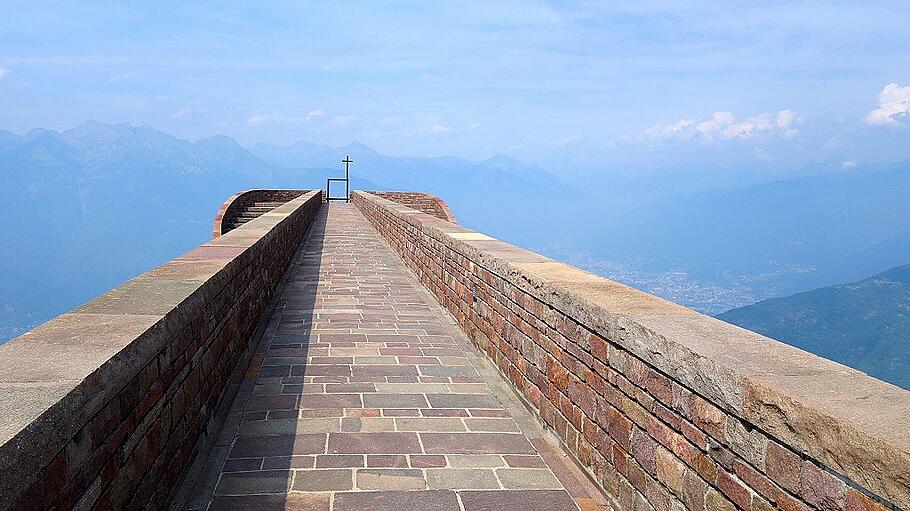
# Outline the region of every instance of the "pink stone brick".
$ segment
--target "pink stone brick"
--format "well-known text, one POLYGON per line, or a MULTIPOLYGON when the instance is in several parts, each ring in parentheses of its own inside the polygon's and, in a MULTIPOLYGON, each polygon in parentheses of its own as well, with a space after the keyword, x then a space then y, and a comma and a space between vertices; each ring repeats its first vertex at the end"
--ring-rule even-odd
POLYGON ((887 509, 884 505, 852 488, 849 488, 847 494, 845 508, 846 511, 887 511, 887 509))
POLYGON ((632 434, 631 439, 631 454, 646 471, 650 474, 654 474, 656 469, 656 456, 657 442, 644 431, 636 428, 632 434))
POLYGON ((822 511, 830 511, 842 509, 845 503, 847 487, 844 482, 833 475, 821 469, 809 461, 803 461, 801 475, 801 490, 800 495, 806 502, 822 511))
POLYGON ((806 504, 782 490, 778 488, 776 491, 773 501, 781 511, 810 511, 811 508, 806 504))
POLYGON ((716 482, 718 489, 728 498, 741 509, 748 510, 751 508, 752 493, 739 479, 724 470, 720 470, 717 475, 716 482))
POLYGON ((800 491, 800 482, 801 460, 799 456, 780 445, 774 442, 770 442, 767 449, 765 462, 766 468, 766 474, 775 482, 791 492, 798 494, 800 491))
POLYGON ((734 472, 744 483, 767 499, 773 499, 775 492, 775 485, 770 479, 746 463, 738 459, 733 461, 734 472))
POLYGON ((605 364, 609 364, 609 344, 600 337, 595 334, 591 334, 588 340, 593 357, 598 361, 605 364))
POLYGON ((632 422, 614 408, 610 408, 609 413, 608 431, 610 435, 624 450, 630 450, 630 442, 632 431, 632 422))
POLYGON ((708 487, 706 483, 693 471, 686 471, 683 480, 683 493, 681 497, 687 509, 694 510, 701 510, 705 509, 705 498, 708 487))

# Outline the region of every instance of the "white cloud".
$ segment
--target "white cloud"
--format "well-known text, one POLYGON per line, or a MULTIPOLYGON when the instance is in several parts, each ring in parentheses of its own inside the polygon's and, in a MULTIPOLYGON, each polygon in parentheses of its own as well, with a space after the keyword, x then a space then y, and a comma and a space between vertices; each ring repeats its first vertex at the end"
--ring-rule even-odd
POLYGON ((452 130, 448 127, 442 124, 437 122, 432 125, 430 129, 432 133, 446 133, 451 131, 452 130))
POLYGON ((842 168, 847 169, 851 169, 856 167, 858 163, 854 160, 844 160, 841 164, 842 168))
POLYGON ((650 139, 654 140, 672 138, 683 136, 694 123, 694 119, 682 119, 678 121, 666 124, 657 123, 645 131, 645 136, 650 139))
POLYGON ((870 112, 866 117, 866 122, 875 125, 881 125, 896 124, 898 119, 907 116, 910 112, 910 85, 906 86, 900 86, 896 83, 888 83, 879 94, 878 100, 879 106, 870 112))
POLYGON ((336 126, 345 126, 349 124, 354 121, 358 117, 354 114, 347 114, 345 115, 338 115, 333 118, 329 123, 336 126))
POLYGON ((325 113, 322 109, 317 109, 309 112, 306 118, 306 121, 309 121, 313 119, 322 117, 326 114, 325 113))
POLYGON ((715 112, 710 120, 700 123, 696 128, 698 132, 707 138, 712 140, 716 138, 725 139, 747 139, 762 133, 766 133, 772 131, 774 127, 769 114, 764 114, 748 118, 742 121, 737 122, 733 114, 729 112, 715 112))
POLYGON ((0 67, 0 79, 2 79, 9 74, 9 70, 8 69, 1 66, 0 67))
POLYGON ((794 123, 797 118, 796 113, 788 109, 786 109, 778 112, 775 118, 775 123, 777 127, 783 130, 790 129, 794 123))
POLYGON ((478 129, 481 125, 481 123, 477 122, 473 122, 475 123, 470 124, 469 128, 470 130, 474 130, 478 129))
POLYGON ((800 120, 796 113, 790 109, 785 109, 778 112, 775 117, 775 123, 778 129, 781 130, 785 137, 790 137, 797 134, 798 130, 795 126, 800 120))
POLYGON ((763 135, 778 135, 786 137, 792 137, 798 133, 797 125, 802 121, 794 111, 788 109, 772 114, 768 113, 750 117, 738 121, 733 113, 722 111, 714 112, 710 118, 701 122, 697 122, 693 119, 683 119, 669 123, 658 123, 644 131, 644 138, 653 141, 696 138, 706 142, 710 142, 718 140, 747 140, 763 135))
POLYGON ((710 136, 714 133, 724 129, 733 124, 734 120, 733 114, 729 112, 715 112, 711 119, 700 123, 696 126, 696 130, 700 133, 705 135, 710 136))

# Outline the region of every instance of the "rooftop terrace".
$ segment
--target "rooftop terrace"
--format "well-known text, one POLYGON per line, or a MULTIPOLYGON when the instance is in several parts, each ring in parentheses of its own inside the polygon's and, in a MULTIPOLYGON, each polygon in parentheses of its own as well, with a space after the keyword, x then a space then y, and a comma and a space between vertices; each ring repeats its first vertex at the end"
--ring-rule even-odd
POLYGON ((354 192, 352 204, 323 204, 321 192, 260 191, 231 198, 216 218, 215 239, 0 347, 0 508, 25 509, 430 509, 623 509, 861 510, 910 509, 910 393, 851 369, 459 226, 442 200, 423 194, 354 192))

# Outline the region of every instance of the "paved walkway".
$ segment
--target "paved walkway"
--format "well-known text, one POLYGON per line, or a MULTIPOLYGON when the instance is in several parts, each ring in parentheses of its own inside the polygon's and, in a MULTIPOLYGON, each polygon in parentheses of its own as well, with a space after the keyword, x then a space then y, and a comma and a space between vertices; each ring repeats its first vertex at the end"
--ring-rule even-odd
POLYGON ((476 510, 539 509, 550 511, 599 509, 603 498, 541 430, 491 365, 477 356, 462 334, 355 207, 347 204, 324 206, 303 251, 299 252, 288 273, 286 285, 220 437, 187 509, 407 510, 476 510))

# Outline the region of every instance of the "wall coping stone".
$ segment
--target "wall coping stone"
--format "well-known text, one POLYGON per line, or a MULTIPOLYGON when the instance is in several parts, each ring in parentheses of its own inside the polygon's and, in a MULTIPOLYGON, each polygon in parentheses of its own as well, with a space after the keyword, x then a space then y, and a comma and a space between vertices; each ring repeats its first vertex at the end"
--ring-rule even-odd
POLYGON ((819 461, 902 508, 910 508, 910 392, 843 365, 616 282, 436 218, 366 192, 353 191, 355 197, 379 207, 468 259, 567 315, 594 332, 614 342, 703 397, 800 452, 819 461))
MULTIPOLYGON (((230 232, 206 243, 133 279, 82 305, 47 322, 0 346, 0 448, 0 473, 17 475, 0 478, 0 496, 15 498, 24 477, 35 477, 75 434, 145 366, 186 323, 192 313, 197 312, 229 282, 232 268, 248 261, 251 247, 268 242, 294 212, 311 201, 320 201, 320 190, 315 190, 300 196, 230 232)), ((0 498, 0 507, 4 507, 5 498, 0 498)))

